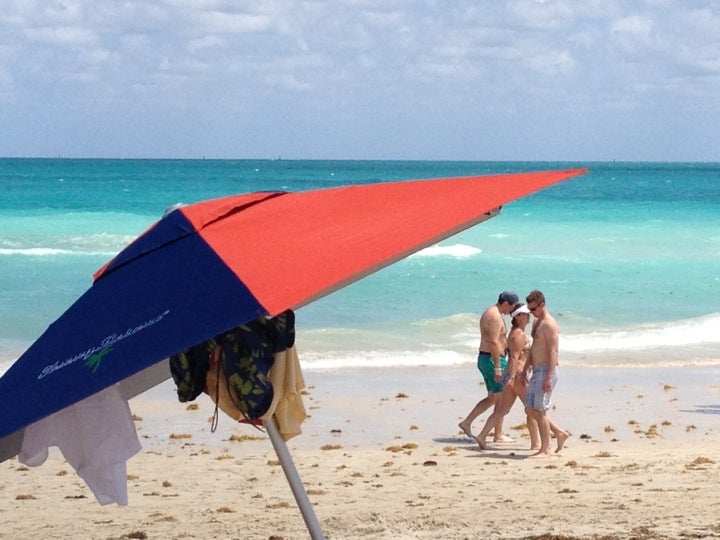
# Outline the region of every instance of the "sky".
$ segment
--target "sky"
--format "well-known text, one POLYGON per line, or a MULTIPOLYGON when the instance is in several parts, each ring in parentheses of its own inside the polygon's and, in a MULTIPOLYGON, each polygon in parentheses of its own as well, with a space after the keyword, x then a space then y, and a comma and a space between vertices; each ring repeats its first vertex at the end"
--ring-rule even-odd
POLYGON ((720 161, 720 0, 428 0, 0 0, 0 157, 231 158, 570 161, 720 161))

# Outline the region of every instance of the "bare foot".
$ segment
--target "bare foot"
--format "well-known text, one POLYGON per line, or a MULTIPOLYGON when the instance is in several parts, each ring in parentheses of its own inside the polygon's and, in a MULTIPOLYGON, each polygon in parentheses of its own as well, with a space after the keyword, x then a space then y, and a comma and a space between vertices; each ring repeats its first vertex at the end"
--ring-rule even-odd
POLYGON ((529 450, 532 451, 536 452, 536 453, 540 451, 540 446, 531 446, 529 450))
POLYGON ((548 452, 543 452, 539 451, 534 454, 528 456, 528 459, 546 459, 552 457, 552 455, 548 452))
POLYGON ((502 434, 498 437, 494 437, 494 442, 499 443, 512 443, 516 442, 515 439, 504 434, 502 434))
POLYGON ((570 436, 570 432, 563 431, 556 437, 557 439, 557 444, 556 453, 561 451, 566 441, 570 436))
POLYGON ((484 440, 480 440, 482 439, 478 436, 479 437, 475 437, 475 439, 477 443, 481 450, 487 450, 488 448, 484 440))
POLYGON ((470 438, 474 438, 470 429, 470 426, 466 425, 464 422, 460 422, 458 425, 460 429, 464 432, 466 436, 470 438))

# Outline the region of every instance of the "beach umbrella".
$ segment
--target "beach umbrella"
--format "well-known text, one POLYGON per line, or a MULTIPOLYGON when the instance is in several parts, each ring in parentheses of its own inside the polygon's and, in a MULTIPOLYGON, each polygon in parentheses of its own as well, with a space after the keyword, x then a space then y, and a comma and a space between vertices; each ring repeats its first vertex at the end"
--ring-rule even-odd
POLYGON ((166 358, 251 320, 299 308, 411 254, 496 215, 506 203, 587 171, 580 169, 485 176, 390 182, 299 192, 263 192, 231 196, 180 207, 163 217, 95 274, 92 286, 34 342, 0 379, 0 461, 18 454, 24 427, 121 381, 129 398, 169 377, 166 358))

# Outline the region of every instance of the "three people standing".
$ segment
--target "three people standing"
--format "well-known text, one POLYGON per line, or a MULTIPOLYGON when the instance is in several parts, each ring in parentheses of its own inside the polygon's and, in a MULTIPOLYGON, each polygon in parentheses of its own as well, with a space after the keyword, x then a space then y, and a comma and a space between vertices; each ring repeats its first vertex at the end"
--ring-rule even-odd
POLYGON ((495 442, 513 441, 502 434, 503 418, 510 410, 517 397, 524 401, 531 441, 531 450, 537 450, 531 457, 550 457, 549 443, 550 431, 554 433, 557 440, 556 452, 561 450, 570 433, 559 428, 547 415, 551 402, 551 394, 557 380, 558 346, 559 328, 556 321, 548 312, 545 305, 545 298, 542 292, 534 290, 526 298, 527 306, 520 303, 518 295, 511 290, 501 293, 496 304, 487 308, 480 318, 481 339, 478 365, 488 390, 488 396, 476 404, 459 426, 467 436, 472 437, 471 426, 473 420, 494 405, 494 410, 476 439, 481 449, 486 449, 485 441, 491 430, 495 433, 495 442), (535 318, 531 334, 533 341, 529 344, 525 331, 531 312, 535 318), (512 315, 512 328, 507 336, 503 317, 506 313, 512 315))

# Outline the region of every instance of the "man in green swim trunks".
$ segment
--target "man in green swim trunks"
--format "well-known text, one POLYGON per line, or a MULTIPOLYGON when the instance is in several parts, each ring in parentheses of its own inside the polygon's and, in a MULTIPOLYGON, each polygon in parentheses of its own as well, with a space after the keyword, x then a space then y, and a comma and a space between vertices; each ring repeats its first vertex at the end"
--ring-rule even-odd
MULTIPOLYGON (((487 308, 480 317, 480 331, 481 337, 477 364, 483 378, 489 394, 483 399, 479 401, 464 420, 458 424, 461 429, 468 437, 473 438, 471 427, 473 421, 489 408, 495 404, 503 389, 500 380, 506 363, 505 352, 507 345, 507 332, 503 315, 511 314, 514 304, 519 303, 519 297, 514 291, 508 290, 500 293, 497 303, 487 308)), ((504 438, 502 431, 502 417, 495 427, 494 442, 503 442, 504 438)), ((484 448, 484 440, 480 445, 484 448)))

